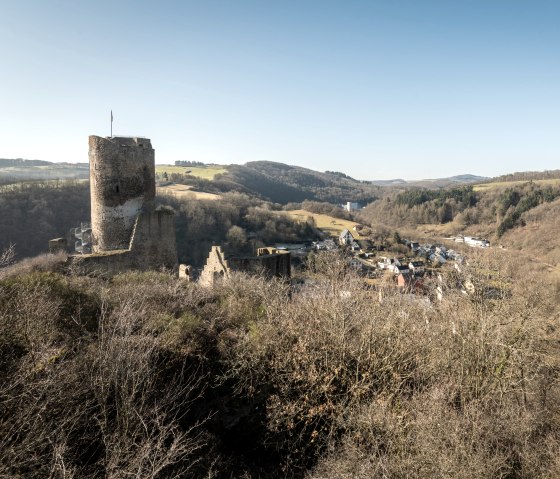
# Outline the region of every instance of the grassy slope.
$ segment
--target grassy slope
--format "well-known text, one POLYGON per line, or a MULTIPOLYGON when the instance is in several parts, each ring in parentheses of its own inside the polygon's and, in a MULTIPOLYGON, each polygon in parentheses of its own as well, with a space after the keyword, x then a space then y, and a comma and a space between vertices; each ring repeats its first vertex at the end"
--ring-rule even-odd
POLYGON ((160 186, 157 187, 157 194, 170 194, 180 199, 184 198, 189 199, 189 198, 209 200, 216 200, 221 198, 221 196, 215 194, 197 191, 193 191, 191 186, 187 185, 175 184, 170 184, 172 185, 160 186))
POLYGON ((511 230, 507 231, 501 239, 501 241, 506 247, 526 252, 551 264, 560 265, 560 199, 550 203, 542 204, 522 215, 525 225, 517 227, 511 230))
POLYGON ((205 179, 212 180, 217 174, 226 172, 226 168, 222 166, 218 165, 209 165, 202 167, 180 166, 170 165, 166 165, 156 164, 156 173, 163 174, 165 171, 169 174, 175 173, 186 174, 205 179))
POLYGON ((522 185, 531 182, 542 186, 547 185, 560 185, 560 179, 542 179, 540 180, 536 180, 528 181, 524 180, 512 181, 499 181, 474 185, 474 191, 484 191, 500 187, 512 187, 522 185))
POLYGON ((353 228, 360 223, 333 217, 327 215, 314 213, 304 210, 292 210, 287 212, 291 216, 299 220, 304 221, 309 217, 313 217, 318 228, 326 232, 332 236, 337 236, 345 229, 347 229, 351 232, 355 239, 361 239, 361 237, 353 228))

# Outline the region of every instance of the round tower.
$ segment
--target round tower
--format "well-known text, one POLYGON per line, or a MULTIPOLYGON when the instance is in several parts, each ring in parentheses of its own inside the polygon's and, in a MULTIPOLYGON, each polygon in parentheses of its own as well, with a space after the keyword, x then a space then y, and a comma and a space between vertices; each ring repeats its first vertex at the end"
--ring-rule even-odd
POLYGON ((93 253, 130 248, 129 247, 136 219, 142 208, 152 206, 155 196, 155 166, 154 151, 148 138, 108 137, 89 136, 89 142, 92 240, 93 253))

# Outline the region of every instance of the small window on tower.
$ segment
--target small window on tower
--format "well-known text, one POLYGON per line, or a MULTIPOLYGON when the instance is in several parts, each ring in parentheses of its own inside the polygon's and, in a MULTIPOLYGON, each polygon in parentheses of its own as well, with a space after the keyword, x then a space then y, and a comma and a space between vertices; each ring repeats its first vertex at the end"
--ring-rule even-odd
POLYGON ((117 184, 116 189, 116 193, 119 193, 119 187, 117 184))

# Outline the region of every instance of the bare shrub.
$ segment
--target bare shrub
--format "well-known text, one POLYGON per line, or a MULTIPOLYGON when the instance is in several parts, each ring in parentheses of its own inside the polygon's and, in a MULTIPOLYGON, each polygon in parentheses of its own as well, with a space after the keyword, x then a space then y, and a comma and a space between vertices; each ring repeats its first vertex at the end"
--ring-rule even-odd
POLYGON ((515 471, 535 469, 551 461, 551 456, 538 453, 540 447, 531 445, 531 437, 538 437, 541 446, 557 443, 558 423, 551 424, 551 433, 542 431, 547 414, 557 415, 557 391, 558 364, 550 360, 551 341, 556 333, 548 327, 549 306, 539 287, 510 288, 509 294, 490 299, 483 295, 467 297, 459 293, 437 306, 389 292, 381 305, 371 291, 353 281, 344 264, 330 257, 315 264, 325 280, 286 301, 269 301, 264 316, 245 332, 232 357, 231 375, 237 376, 242 392, 258 396, 269 390, 266 404, 270 442, 288 454, 286 467, 303 467, 327 451, 316 472, 316 477, 474 477, 495 477, 515 471))
POLYGON ((15 245, 11 244, 10 246, 1 252, 0 253, 0 268, 7 266, 12 263, 15 257, 15 245))
POLYGON ((381 393, 398 395, 420 386, 425 379, 416 367, 417 359, 425 345, 414 342, 410 336, 401 334, 407 320, 393 311, 384 311, 369 290, 333 280, 337 275, 333 274, 328 282, 294 298, 289 302, 284 301, 270 302, 265 316, 250 329, 240 345, 231 370, 241 378, 241 387, 250 394, 269 388, 273 391, 267 403, 270 430, 277 433, 273 438, 281 448, 289 448, 291 453, 300 457, 322 449, 330 440, 334 440, 345 427, 344 420, 348 411, 361 402, 371 400, 381 393))
MULTIPOLYGON (((110 477, 184 477, 206 456, 198 451, 205 445, 203 416, 190 414, 190 406, 204 391, 202 380, 205 376, 187 361, 188 357, 170 353, 157 338, 143 327, 143 318, 149 314, 148 300, 113 298, 101 306, 99 328, 93 333, 81 321, 76 294, 84 282, 103 288, 103 282, 87 278, 66 280, 60 277, 34 274, 30 276, 16 277, 0 283, 0 307, 2 355, 3 366, 7 361, 7 351, 20 344, 20 350, 10 360, 0 392, 0 477, 110 477)), ((108 296, 102 289, 101 295, 108 296)))
POLYGON ((60 253, 53 254, 49 253, 30 258, 24 259, 16 263, 12 261, 5 264, 5 267, 0 270, 0 280, 11 277, 28 274, 35 272, 63 272, 64 268, 64 264, 68 257, 67 253, 59 252, 60 253))
POLYGON ((196 424, 185 430, 181 428, 179 422, 193 399, 193 391, 198 385, 195 379, 183 379, 180 370, 167 386, 159 384, 158 350, 156 341, 153 337, 137 334, 137 319, 145 313, 141 305, 125 303, 110 315, 104 314, 100 326, 99 348, 93 363, 91 378, 100 411, 98 418, 105 450, 104 467, 109 478, 140 477, 181 477, 192 467, 195 460, 193 453, 203 446, 202 436, 196 424))
POLYGON ((449 278, 443 301, 435 303, 386 288, 383 299, 349 268, 345 257, 331 253, 314 257, 308 262, 309 283, 294 291, 282 282, 234 273, 212 291, 161 273, 126 273, 110 281, 45 273, 11 276, 0 281, 0 375, 0 477, 61 477, 231 477, 396 478, 554 477, 560 474, 560 388, 560 358, 557 304, 536 270, 535 275, 501 254, 473 253, 462 273, 449 278), (469 294, 453 291, 463 274, 482 292, 488 284, 500 294, 469 294))

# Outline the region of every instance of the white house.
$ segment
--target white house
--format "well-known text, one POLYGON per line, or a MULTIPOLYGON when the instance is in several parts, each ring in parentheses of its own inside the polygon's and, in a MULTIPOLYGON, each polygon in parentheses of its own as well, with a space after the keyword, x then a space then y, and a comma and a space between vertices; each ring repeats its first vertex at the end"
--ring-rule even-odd
POLYGON ((410 270, 408 266, 404 265, 398 265, 394 264, 390 269, 389 267, 390 272, 392 270, 395 274, 402 275, 408 275, 410 274, 410 270))
POLYGON ((401 264, 398 259, 394 258, 382 257, 379 258, 382 260, 377 263, 378 268, 383 270, 386 269, 393 271, 393 266, 400 266, 401 264))
POLYGON ((356 202, 347 202, 345 206, 344 205, 344 209, 350 212, 350 211, 354 211, 359 209, 359 204, 356 202))
POLYGON ((346 245, 350 245, 354 242, 354 238, 353 236, 347 228, 340 233, 339 238, 339 244, 344 246, 346 245))
POLYGON ((485 248, 490 246, 490 242, 488 240, 476 237, 471 237, 467 236, 464 238, 464 242, 468 245, 472 247, 480 247, 485 248))

